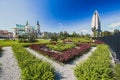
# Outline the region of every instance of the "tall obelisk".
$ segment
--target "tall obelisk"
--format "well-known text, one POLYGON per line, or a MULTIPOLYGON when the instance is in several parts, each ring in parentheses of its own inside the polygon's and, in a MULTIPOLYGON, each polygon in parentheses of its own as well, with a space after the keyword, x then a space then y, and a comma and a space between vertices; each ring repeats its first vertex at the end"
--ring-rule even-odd
POLYGON ((95 37, 100 37, 101 33, 100 35, 101 31, 101 25, 99 15, 97 11, 98 10, 96 10, 93 15, 92 20, 91 26, 92 32, 92 36, 95 37))

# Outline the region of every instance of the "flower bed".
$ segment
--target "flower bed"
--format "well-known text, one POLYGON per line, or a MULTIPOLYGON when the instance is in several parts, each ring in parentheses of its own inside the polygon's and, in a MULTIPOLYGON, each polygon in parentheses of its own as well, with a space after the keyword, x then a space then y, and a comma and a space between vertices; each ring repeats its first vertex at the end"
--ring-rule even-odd
POLYGON ((48 49, 48 50, 43 49, 46 47, 46 44, 34 44, 29 47, 32 49, 38 51, 44 54, 45 55, 46 55, 53 58, 54 59, 63 63, 67 63, 74 59, 75 59, 75 57, 79 56, 83 53, 89 50, 90 49, 90 45, 88 44, 83 44, 77 45, 81 48, 73 48, 62 52, 62 54, 57 53, 53 52, 50 52, 52 51, 48 49))
POLYGON ((53 45, 49 44, 46 45, 49 49, 58 51, 62 52, 66 50, 74 48, 76 46, 73 44, 68 44, 59 43, 55 44, 51 44, 53 45))
POLYGON ((99 40, 96 40, 96 41, 92 43, 97 44, 102 44, 105 43, 99 40))

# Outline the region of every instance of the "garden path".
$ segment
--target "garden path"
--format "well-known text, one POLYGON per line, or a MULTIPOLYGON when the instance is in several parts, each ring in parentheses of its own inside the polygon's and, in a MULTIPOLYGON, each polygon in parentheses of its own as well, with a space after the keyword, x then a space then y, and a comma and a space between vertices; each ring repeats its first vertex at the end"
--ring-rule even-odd
POLYGON ((0 65, 1 63, 0 68, 0 80, 21 80, 20 77, 21 76, 19 67, 15 58, 13 54, 12 47, 4 47, 3 46, 2 51, 3 49, 2 56, 0 56, 0 65))
POLYGON ((48 58, 44 56, 39 54, 35 51, 29 48, 26 48, 27 50, 38 58, 48 62, 50 63, 55 67, 57 75, 56 73, 56 75, 55 80, 76 80, 76 78, 74 74, 74 69, 77 64, 84 61, 85 60, 92 54, 92 51, 93 53, 96 49, 96 47, 92 47, 92 49, 88 52, 85 54, 81 56, 77 59, 72 61, 71 63, 63 65, 56 62, 55 61, 48 58))

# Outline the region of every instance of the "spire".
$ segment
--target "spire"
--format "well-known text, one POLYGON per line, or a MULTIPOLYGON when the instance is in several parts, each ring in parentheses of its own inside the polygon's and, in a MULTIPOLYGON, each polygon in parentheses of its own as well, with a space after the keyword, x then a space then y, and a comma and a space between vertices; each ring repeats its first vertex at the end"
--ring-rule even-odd
POLYGON ((26 26, 28 26, 28 20, 26 23, 26 26))
POLYGON ((37 19, 37 25, 39 25, 39 21, 37 19))

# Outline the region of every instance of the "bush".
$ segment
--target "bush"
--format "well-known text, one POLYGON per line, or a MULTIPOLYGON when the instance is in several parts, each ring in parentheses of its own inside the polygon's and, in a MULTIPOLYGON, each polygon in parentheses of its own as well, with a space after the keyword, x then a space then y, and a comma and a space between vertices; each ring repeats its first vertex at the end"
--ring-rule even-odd
POLYGON ((57 36, 52 36, 51 39, 51 41, 56 41, 57 43, 58 39, 57 36))
POLYGON ((54 75, 49 71, 48 73, 48 71, 44 73, 42 77, 42 80, 54 80, 53 77, 54 79, 54 75))
POLYGON ((75 45, 73 44, 68 44, 58 43, 55 45, 48 44, 47 47, 48 47, 52 50, 60 51, 61 52, 75 47, 75 45))
POLYGON ((111 67, 110 66, 111 63, 109 50, 108 46, 107 46, 103 44, 102 45, 98 45, 97 50, 90 56, 88 60, 78 65, 77 66, 75 69, 75 75, 77 76, 78 80, 113 80, 113 72, 111 67))
POLYGON ((38 59, 34 56, 21 46, 19 45, 13 45, 13 47, 14 55, 15 55, 17 60, 22 72, 22 80, 42 80, 42 76, 47 79, 49 76, 50 75, 46 75, 46 78, 44 75, 47 73, 45 72, 50 72, 52 76, 51 79, 51 80, 54 79, 54 69, 49 63, 42 61, 38 59))
POLYGON ((120 80, 120 64, 116 64, 114 68, 115 73, 115 77, 116 79, 114 80, 120 80))

